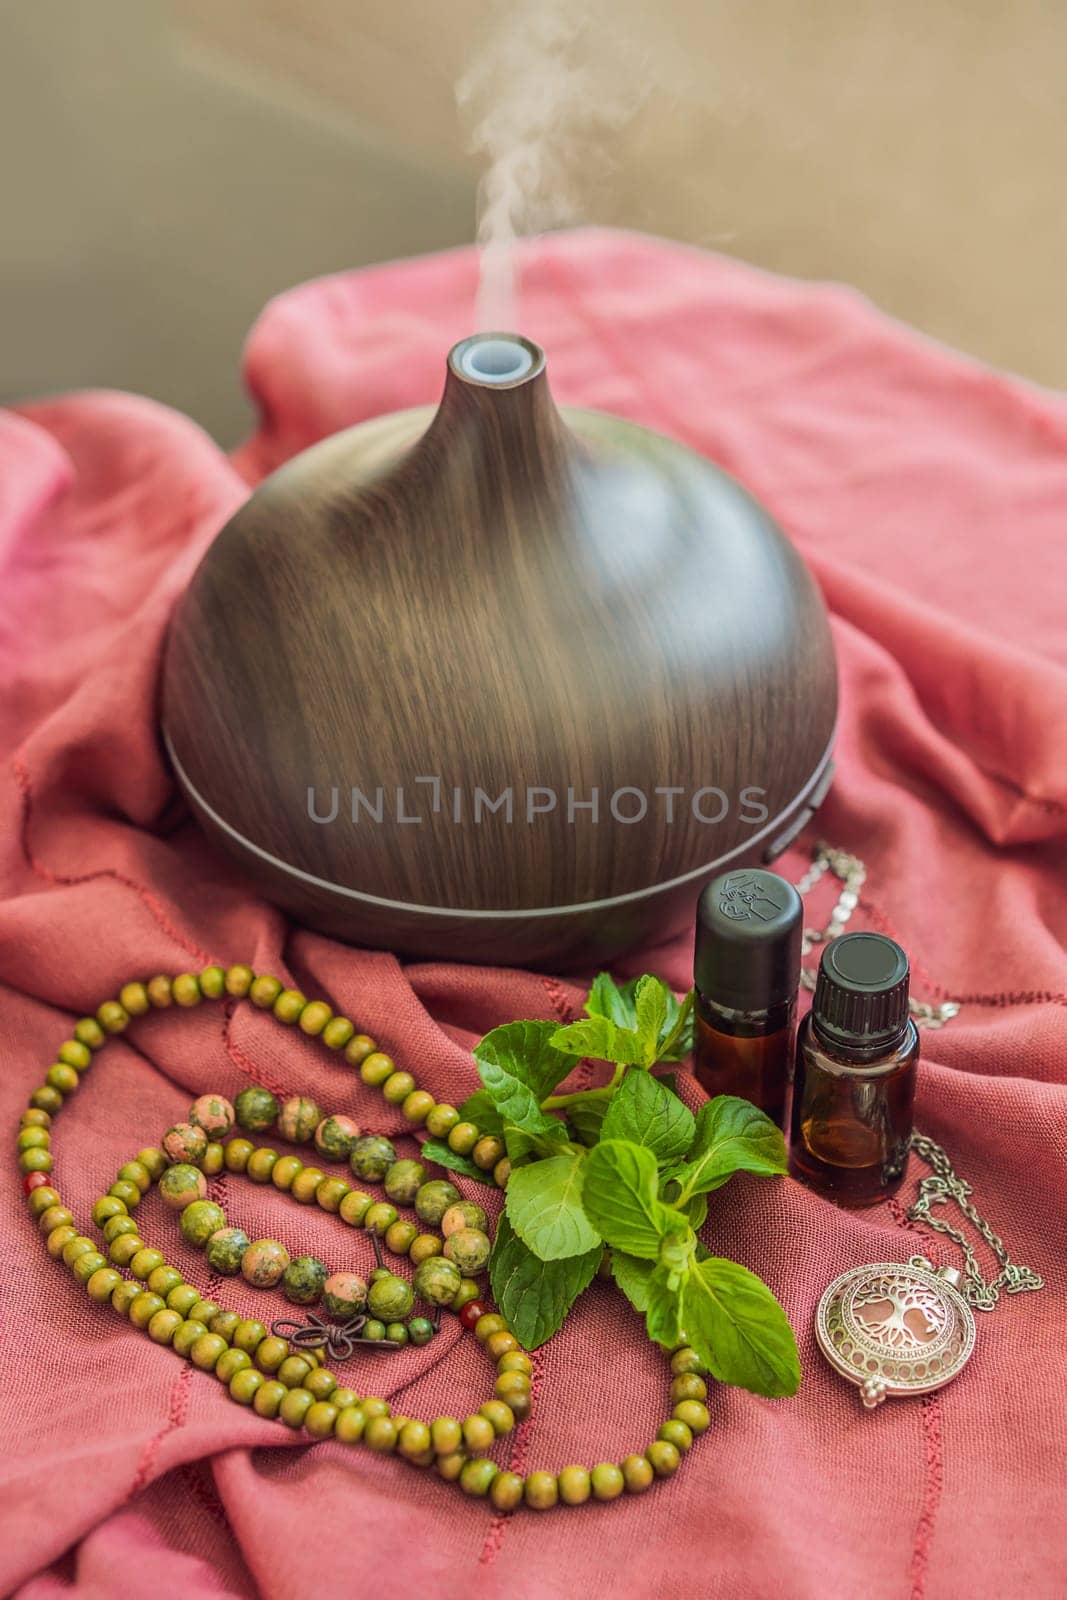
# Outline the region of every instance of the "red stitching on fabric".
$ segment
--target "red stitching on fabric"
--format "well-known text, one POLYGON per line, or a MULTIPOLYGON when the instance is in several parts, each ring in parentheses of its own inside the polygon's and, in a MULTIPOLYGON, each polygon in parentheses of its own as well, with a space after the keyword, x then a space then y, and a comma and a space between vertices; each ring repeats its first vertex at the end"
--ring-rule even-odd
POLYGON ((181 933, 171 921, 164 907, 152 892, 114 868, 105 868, 88 874, 69 876, 55 873, 36 858, 29 845, 29 832, 33 800, 33 790, 28 771, 21 756, 17 753, 12 759, 12 767, 22 800, 22 814, 19 831, 20 845, 26 862, 35 873, 51 885, 73 886, 107 877, 127 887, 135 893, 164 932, 197 960, 202 967, 211 964, 211 957, 192 940, 181 933))
POLYGON ((172 1432, 184 1425, 188 1412, 190 1384, 193 1368, 186 1364, 178 1374, 172 1387, 168 1407, 166 1423, 146 1445, 131 1487, 126 1496, 125 1504, 132 1502, 147 1484, 163 1441, 172 1432))
POLYGON ((287 1091, 265 1073, 232 1039, 230 1033, 231 1022, 236 1009, 236 1001, 231 1001, 226 1006, 222 1034, 223 1044, 227 1054, 236 1067, 255 1083, 266 1087, 277 1096, 285 1097, 287 1091))
MULTIPOLYGON (((931 1545, 942 1496, 944 1477, 944 1459, 939 1396, 936 1392, 922 1397, 920 1409, 924 1443, 924 1484, 921 1508, 914 1535, 910 1574, 909 1600, 924 1600, 931 1545)), ((887 1203, 894 1221, 902 1230, 912 1233, 923 1231, 907 1215, 905 1208, 898 1198, 892 1196, 887 1203)))

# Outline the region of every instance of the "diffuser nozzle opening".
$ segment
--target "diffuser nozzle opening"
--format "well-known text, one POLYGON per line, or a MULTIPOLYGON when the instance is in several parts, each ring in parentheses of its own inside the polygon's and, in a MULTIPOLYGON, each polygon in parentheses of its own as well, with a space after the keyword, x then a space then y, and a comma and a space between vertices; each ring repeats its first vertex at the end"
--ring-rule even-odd
POLYGON ((514 334, 504 333, 491 333, 473 336, 457 345, 450 356, 453 367, 462 377, 479 384, 506 386, 519 383, 533 374, 543 363, 543 353, 535 344, 514 334))

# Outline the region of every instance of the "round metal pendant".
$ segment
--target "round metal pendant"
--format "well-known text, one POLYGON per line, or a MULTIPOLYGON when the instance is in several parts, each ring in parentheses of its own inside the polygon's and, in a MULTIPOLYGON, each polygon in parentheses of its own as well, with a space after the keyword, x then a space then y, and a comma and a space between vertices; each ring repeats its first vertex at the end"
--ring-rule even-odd
POLYGON ((822 1353, 843 1377, 859 1387, 864 1407, 872 1410, 889 1396, 920 1395, 938 1389, 958 1375, 974 1350, 975 1322, 971 1310, 955 1286, 960 1276, 953 1268, 936 1269, 921 1256, 904 1263, 881 1263, 855 1268, 838 1277, 823 1294, 815 1315, 815 1333, 822 1353))

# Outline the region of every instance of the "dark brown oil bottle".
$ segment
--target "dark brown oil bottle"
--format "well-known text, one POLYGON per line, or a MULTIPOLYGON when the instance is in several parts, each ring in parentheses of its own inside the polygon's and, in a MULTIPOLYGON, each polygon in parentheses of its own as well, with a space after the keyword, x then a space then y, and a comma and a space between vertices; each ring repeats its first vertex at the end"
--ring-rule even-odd
POLYGON ((894 1193, 906 1175, 920 1040, 908 1010, 909 968, 906 954, 893 940, 869 932, 837 937, 823 952, 812 1010, 801 1025, 797 1041, 791 1125, 790 1172, 796 1178, 842 1206, 870 1206, 894 1193))
POLYGON ((698 904, 695 958, 696 1012, 694 1067, 697 1080, 710 1095, 729 1094, 751 1100, 784 1130, 795 1033, 795 1003, 799 977, 802 929, 802 901, 794 886, 774 873, 757 869, 741 869, 718 876, 703 892, 698 904))

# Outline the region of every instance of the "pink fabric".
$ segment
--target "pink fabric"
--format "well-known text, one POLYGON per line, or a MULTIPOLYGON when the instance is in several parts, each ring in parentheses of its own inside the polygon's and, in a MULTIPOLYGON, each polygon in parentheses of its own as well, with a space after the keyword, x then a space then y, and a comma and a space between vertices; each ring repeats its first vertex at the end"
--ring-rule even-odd
MULTIPOLYGON (((797 1327, 805 1375, 798 1399, 774 1402, 715 1387, 711 1428, 671 1483, 623 1504, 503 1518, 408 1465, 329 1442, 311 1445, 230 1402, 219 1386, 101 1309, 46 1255, 22 1203, 8 1136, 4 1233, 0 1588, 31 1600, 62 1594, 158 1596, 435 1593, 540 1600, 599 1592, 651 1600, 690 1596, 949 1600, 1008 1593, 1048 1600, 1067 1591, 1063 1522, 1067 1027, 1065 981, 1067 402, 951 354, 885 319, 848 290, 780 281, 725 259, 628 235, 580 232, 522 250, 522 327, 546 345, 556 397, 624 414, 675 435, 734 471, 771 507, 813 566, 833 610, 843 687, 838 779, 818 831, 869 865, 857 925, 892 931, 912 954, 917 997, 962 999, 960 1018, 924 1040, 918 1123, 946 1144, 1015 1255, 1045 1275, 1049 1287, 982 1318, 973 1365, 942 1395, 866 1413, 814 1350, 810 1318, 821 1287, 847 1266, 914 1252, 955 1260, 949 1244, 905 1234, 900 1205, 849 1216, 790 1183, 737 1180, 714 1198, 708 1239, 770 1280, 797 1327)), ((581 986, 522 973, 400 962, 289 928, 213 855, 176 803, 153 726, 161 639, 170 607, 217 528, 261 475, 327 431, 439 394, 447 345, 470 329, 476 258, 462 251, 312 283, 270 304, 250 337, 245 369, 262 421, 231 460, 186 419, 125 394, 85 393, 0 414, 0 525, 3 802, 0 812, 0 1091, 8 1129, 74 1019, 133 977, 233 959, 278 972, 351 1014, 441 1096, 457 1097, 475 1083, 468 1046, 505 1018, 572 1016, 581 986)), ((260 1080, 397 1132, 397 1116, 313 1045, 250 1010, 151 1015, 109 1048, 56 1126, 57 1179, 80 1220, 120 1163, 179 1116, 195 1092, 260 1080)), ((500 1453, 520 1469, 615 1457, 646 1444, 666 1406, 664 1369, 619 1296, 597 1285, 562 1335, 535 1358, 535 1413, 500 1453)), ((471 1409, 489 1394, 489 1369, 451 1318, 437 1342, 373 1365, 357 1359, 352 1383, 420 1416, 471 1409)), ((338 1226, 232 1177, 213 1185, 237 1223, 335 1255, 338 1226)), ((144 1229, 195 1282, 239 1309, 262 1314, 263 1300, 208 1277, 150 1198, 144 1229)), ((688 986, 690 950, 685 940, 623 963, 688 986)), ((823 884, 808 919, 823 921, 833 895, 823 884)), ((807 848, 783 863, 798 878, 807 848)))

